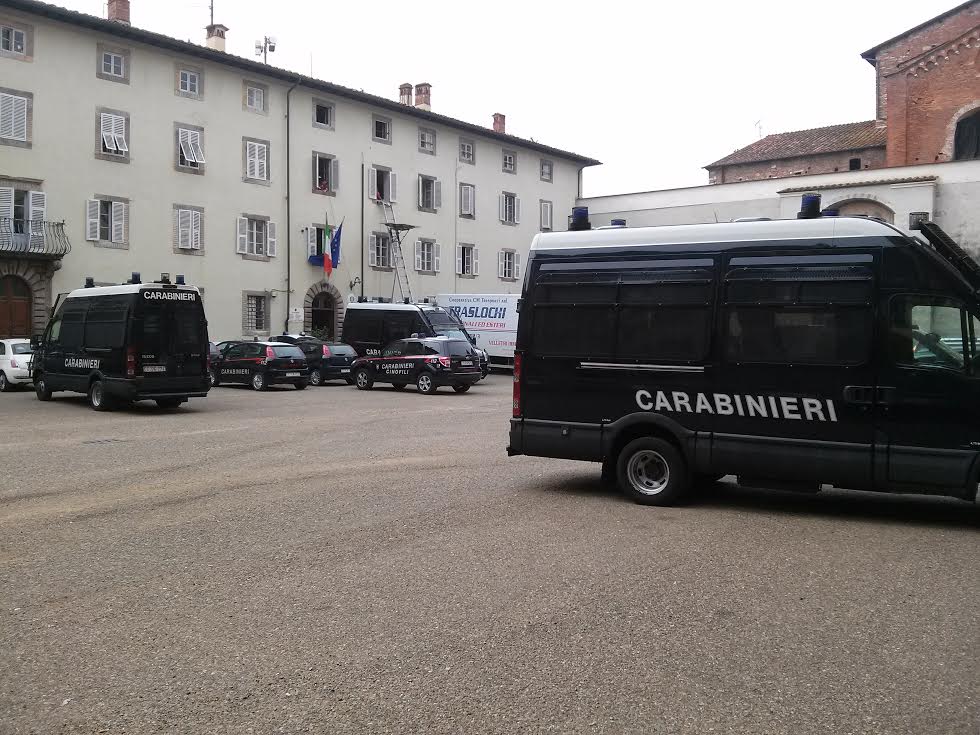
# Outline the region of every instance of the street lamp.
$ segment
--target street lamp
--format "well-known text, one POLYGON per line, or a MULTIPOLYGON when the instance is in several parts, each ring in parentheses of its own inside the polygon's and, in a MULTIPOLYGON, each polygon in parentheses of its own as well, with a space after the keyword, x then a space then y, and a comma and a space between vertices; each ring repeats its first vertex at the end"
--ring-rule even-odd
POLYGON ((268 52, 275 52, 276 48, 276 40, 274 36, 265 36, 262 41, 256 40, 255 43, 255 56, 263 56, 264 63, 268 63, 267 58, 268 52))

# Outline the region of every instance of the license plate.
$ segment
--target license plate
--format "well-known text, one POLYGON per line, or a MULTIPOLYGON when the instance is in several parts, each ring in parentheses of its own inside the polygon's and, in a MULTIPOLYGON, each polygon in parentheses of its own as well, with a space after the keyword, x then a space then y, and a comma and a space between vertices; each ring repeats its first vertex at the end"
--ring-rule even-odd
POLYGON ((143 373, 157 373, 166 371, 166 366, 160 365, 147 365, 143 367, 143 373))
POLYGON ((287 372, 285 377, 300 377, 300 373, 298 372, 287 372))
POLYGON ((342 374, 349 373, 351 372, 350 368, 344 368, 340 370, 342 374))
POLYGON ((473 365, 473 361, 469 360, 462 360, 459 365, 468 367, 473 365))

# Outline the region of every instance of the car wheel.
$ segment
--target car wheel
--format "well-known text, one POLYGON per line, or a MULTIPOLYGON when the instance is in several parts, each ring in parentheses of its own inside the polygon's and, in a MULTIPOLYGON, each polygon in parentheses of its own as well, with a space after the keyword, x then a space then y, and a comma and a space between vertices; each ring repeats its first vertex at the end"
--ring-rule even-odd
POLYGON ((257 391, 264 391, 267 386, 266 376, 260 372, 256 372, 252 374, 251 383, 251 387, 257 391))
POLYGON ((35 380, 34 386, 37 399, 41 401, 50 401, 52 397, 52 391, 48 389, 45 379, 43 375, 38 375, 35 380))
POLYGON ((91 408, 97 411, 106 411, 111 409, 112 405, 111 399, 106 394, 104 385, 101 380, 94 380, 91 385, 88 392, 88 398, 91 408))
POLYGON ((457 393, 461 393, 459 394, 466 393, 470 389, 471 385, 453 385, 453 390, 457 393))
POLYGON ((620 454, 617 463, 617 475, 619 487, 637 503, 661 506, 675 504, 685 496, 690 486, 690 478, 686 462, 677 448, 665 440, 651 437, 641 437, 627 444, 620 454))
POLYGON ((392 385, 393 389, 398 390, 402 390, 408 385, 405 383, 395 383, 393 384, 392 385))
POLYGON ((213 369, 209 369, 209 383, 210 387, 217 387, 220 382, 217 371, 213 369))
POLYGON ((175 409, 179 407, 183 402, 183 400, 175 398, 168 398, 166 399, 156 399, 157 406, 161 409, 175 409))
POLYGON ((318 369, 314 370, 310 373, 309 383, 314 386, 321 386, 324 380, 322 372, 318 369))
POLYGON ((417 382, 417 388, 420 393, 427 395, 435 393, 437 386, 429 373, 424 372, 419 375, 417 382))
POLYGON ((373 386, 373 379, 366 368, 360 368, 354 373, 353 380, 359 390, 370 390, 373 386))
POLYGON ((309 384, 309 382, 307 381, 298 381, 298 382, 294 384, 296 390, 305 390, 309 384))
POLYGON ((0 392, 7 392, 11 390, 13 386, 8 380, 5 374, 0 370, 0 392))

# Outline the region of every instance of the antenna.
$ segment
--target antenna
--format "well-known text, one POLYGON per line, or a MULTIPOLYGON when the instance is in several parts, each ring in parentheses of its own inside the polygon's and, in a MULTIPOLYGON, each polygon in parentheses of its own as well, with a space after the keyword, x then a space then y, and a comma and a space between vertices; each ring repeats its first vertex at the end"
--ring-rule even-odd
POLYGON ((753 124, 756 128, 758 137, 760 140, 763 136, 762 135, 762 123, 761 119, 754 122, 753 124))
POLYGON ((214 4, 213 0, 209 3, 210 15, 210 23, 213 27, 214 23, 214 4))

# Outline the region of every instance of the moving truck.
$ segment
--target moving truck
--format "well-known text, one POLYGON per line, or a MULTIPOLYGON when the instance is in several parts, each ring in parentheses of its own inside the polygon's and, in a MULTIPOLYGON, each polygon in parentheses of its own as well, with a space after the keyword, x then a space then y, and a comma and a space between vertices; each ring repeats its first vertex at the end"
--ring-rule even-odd
POLYGON ((491 366, 512 366, 517 335, 519 294, 442 294, 437 297, 438 304, 454 313, 461 321, 469 333, 476 338, 476 346, 487 352, 491 366))

